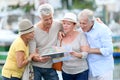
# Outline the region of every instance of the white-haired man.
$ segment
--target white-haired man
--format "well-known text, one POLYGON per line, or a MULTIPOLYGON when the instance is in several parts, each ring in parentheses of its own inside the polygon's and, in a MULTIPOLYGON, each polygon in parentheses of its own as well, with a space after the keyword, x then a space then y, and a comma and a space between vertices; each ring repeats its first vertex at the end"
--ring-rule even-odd
POLYGON ((36 26, 35 31, 35 36, 33 40, 33 41, 30 42, 30 53, 34 53, 36 50, 37 47, 38 51, 38 52, 40 56, 39 57, 33 57, 33 64, 34 76, 34 80, 41 80, 42 78, 42 77, 46 80, 59 80, 58 76, 55 70, 53 69, 52 68, 52 62, 50 58, 48 57, 43 57, 40 55, 45 54, 47 54, 47 50, 52 46, 55 46, 57 43, 57 39, 58 33, 61 28, 61 24, 58 22, 53 20, 53 16, 54 10, 52 6, 48 4, 42 4, 44 5, 40 5, 38 9, 39 13, 40 21, 34 26, 36 26))
POLYGON ((88 56, 89 72, 90 73, 89 76, 89 80, 113 80, 113 73, 114 65, 113 54, 113 50, 112 37, 110 29, 104 24, 102 23, 100 23, 94 19, 94 16, 93 11, 92 11, 88 9, 84 9, 83 11, 79 13, 78 17, 80 25, 80 26, 85 33, 86 36, 89 44, 90 48, 88 56))

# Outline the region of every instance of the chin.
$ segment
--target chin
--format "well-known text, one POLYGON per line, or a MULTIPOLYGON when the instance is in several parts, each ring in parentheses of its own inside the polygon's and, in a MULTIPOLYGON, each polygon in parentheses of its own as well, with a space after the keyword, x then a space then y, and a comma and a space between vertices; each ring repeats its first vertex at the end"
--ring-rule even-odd
POLYGON ((30 40, 33 40, 35 38, 30 38, 30 40))
POLYGON ((51 25, 48 25, 47 28, 51 28, 51 25))

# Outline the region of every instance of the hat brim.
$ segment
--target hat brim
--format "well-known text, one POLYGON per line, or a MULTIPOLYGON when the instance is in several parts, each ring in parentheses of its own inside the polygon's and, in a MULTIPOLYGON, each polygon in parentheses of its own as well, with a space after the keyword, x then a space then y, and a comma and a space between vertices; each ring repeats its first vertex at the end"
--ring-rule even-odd
POLYGON ((26 31, 20 32, 19 31, 19 35, 21 35, 29 33, 34 31, 34 27, 26 31))
POLYGON ((69 21, 77 24, 77 22, 70 19, 61 19, 61 21, 69 21))

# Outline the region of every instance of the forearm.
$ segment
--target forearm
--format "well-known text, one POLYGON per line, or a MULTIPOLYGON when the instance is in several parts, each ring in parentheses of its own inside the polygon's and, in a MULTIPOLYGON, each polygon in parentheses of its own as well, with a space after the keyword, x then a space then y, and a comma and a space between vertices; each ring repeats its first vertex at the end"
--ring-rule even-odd
POLYGON ((96 54, 101 54, 100 49, 98 48, 90 48, 89 51, 89 53, 96 54))
POLYGON ((69 53, 76 57, 81 58, 87 58, 87 54, 89 53, 85 52, 79 52, 81 53, 74 52, 69 53))
POLYGON ((27 59, 22 60, 24 61, 20 61, 22 62, 18 64, 18 68, 22 68, 28 64, 29 62, 29 60, 27 59))
POLYGON ((37 56, 37 54, 35 53, 32 54, 30 54, 28 58, 21 60, 19 64, 18 65, 19 68, 21 68, 25 66, 34 59, 32 58, 37 56))

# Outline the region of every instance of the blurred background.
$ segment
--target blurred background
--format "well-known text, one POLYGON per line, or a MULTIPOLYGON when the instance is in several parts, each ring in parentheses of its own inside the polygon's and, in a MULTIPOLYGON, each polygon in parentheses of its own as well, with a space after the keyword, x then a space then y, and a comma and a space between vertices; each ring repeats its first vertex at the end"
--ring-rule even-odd
POLYGON ((115 66, 114 73, 114 80, 120 80, 120 0, 0 0, 0 80, 1 80, 1 71, 2 67, 5 62, 10 45, 13 41, 18 35, 18 23, 21 19, 26 18, 30 19, 33 23, 33 24, 39 21, 41 19, 39 19, 37 10, 39 5, 46 3, 49 3, 54 7, 55 11, 54 18, 60 20, 66 12, 73 12, 77 15, 80 11, 86 8, 91 9, 95 12, 95 17, 99 17, 112 31, 113 33, 113 37, 114 50, 114 54, 113 52, 115 66))

